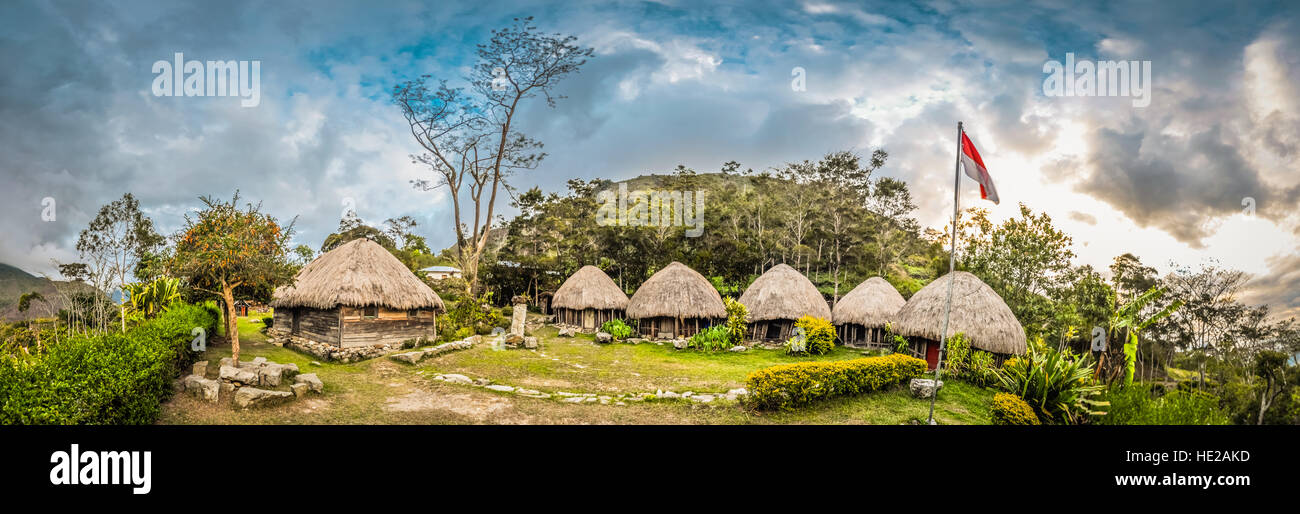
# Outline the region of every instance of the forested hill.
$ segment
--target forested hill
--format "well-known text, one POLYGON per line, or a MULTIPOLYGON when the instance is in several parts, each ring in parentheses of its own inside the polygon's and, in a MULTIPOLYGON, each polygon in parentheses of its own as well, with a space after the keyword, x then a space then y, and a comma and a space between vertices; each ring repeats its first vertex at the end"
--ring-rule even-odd
POLYGON ((28 315, 43 316, 44 313, 31 311, 24 313, 18 312, 18 300, 21 295, 30 292, 37 292, 48 298, 52 298, 57 295, 53 282, 45 278, 34 276, 14 266, 0 263, 0 319, 7 321, 25 319, 28 315))

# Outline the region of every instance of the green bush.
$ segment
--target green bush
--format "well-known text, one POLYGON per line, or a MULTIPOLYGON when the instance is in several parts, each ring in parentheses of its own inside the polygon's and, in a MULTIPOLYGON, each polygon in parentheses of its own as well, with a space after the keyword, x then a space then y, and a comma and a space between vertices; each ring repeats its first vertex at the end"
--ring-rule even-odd
POLYGON ((1107 415, 1098 418, 1098 423, 1112 425, 1223 425, 1230 424, 1229 416, 1220 409, 1218 397, 1201 391, 1177 389, 1158 397, 1154 397, 1150 385, 1136 383, 1126 387, 1117 385, 1106 391, 1103 397, 1110 404, 1107 415))
POLYGON ((749 320, 748 309, 745 305, 727 296, 724 300, 727 315, 726 326, 730 340, 733 345, 742 343, 745 339, 748 329, 748 324, 749 320))
POLYGON ((993 355, 988 352, 972 348, 968 338, 961 332, 955 334, 945 342, 944 374, 962 379, 968 382, 983 387, 998 383, 993 355))
POLYGON ((901 354, 828 362, 807 362, 774 366, 751 372, 745 380, 749 394, 746 401, 755 408, 770 410, 787 410, 808 405, 821 400, 838 396, 846 396, 875 391, 921 376, 927 368, 926 361, 901 354))
POLYGON ((177 304, 154 319, 141 323, 127 332, 71 337, 50 346, 47 353, 38 359, 20 360, 8 356, 0 357, 0 424, 147 424, 156 421, 160 403, 172 393, 172 381, 195 360, 195 354, 189 350, 192 328, 203 327, 209 337, 215 335, 218 319, 207 306, 177 304))
POLYGON ((633 333, 633 329, 625 322, 621 319, 612 319, 602 324, 600 331, 608 333, 616 340, 622 340, 631 337, 633 333))
POLYGON ((992 400, 991 420, 993 425, 1041 425, 1040 421, 1031 406, 1018 396, 1006 393, 997 393, 992 400))
POLYGON ((810 316, 805 316, 796 321, 795 326, 804 329, 806 338, 808 354, 823 355, 833 350, 836 333, 833 325, 828 319, 810 316))
POLYGON ((706 351, 710 352, 720 350, 725 350, 732 347, 730 332, 726 326, 718 325, 701 330, 691 337, 687 344, 690 347, 702 351, 706 351))

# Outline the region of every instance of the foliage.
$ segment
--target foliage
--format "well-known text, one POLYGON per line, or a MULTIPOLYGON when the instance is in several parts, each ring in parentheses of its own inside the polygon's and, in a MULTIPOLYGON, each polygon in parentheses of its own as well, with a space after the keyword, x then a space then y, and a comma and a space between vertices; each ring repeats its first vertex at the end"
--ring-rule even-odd
POLYGON ((808 354, 808 343, 805 331, 800 327, 796 327, 793 332, 791 337, 784 345, 785 352, 790 355, 799 356, 808 354))
POLYGON ((927 368, 926 361, 895 353, 894 355, 830 362, 806 362, 774 366, 752 372, 746 378, 749 404, 756 408, 768 410, 787 410, 808 405, 832 397, 853 395, 875 391, 921 376, 927 368))
POLYGON ((731 340, 731 334, 726 326, 716 325, 702 330, 693 335, 688 342, 688 347, 694 348, 701 351, 710 352, 721 350, 726 350, 734 346, 731 340))
POLYGON ((725 297, 724 302, 727 315, 727 319, 725 325, 729 338, 730 344, 739 344, 743 342, 748 331, 749 316, 747 306, 730 297, 725 297))
POLYGON ((808 354, 823 355, 833 350, 836 334, 833 324, 827 319, 811 316, 804 316, 796 321, 795 326, 803 329, 806 338, 808 354))
POLYGON ((1124 385, 1131 385, 1134 377, 1136 362, 1136 353, 1138 349, 1140 332, 1149 326, 1172 314, 1182 306, 1182 301, 1177 301, 1152 315, 1143 317, 1142 311, 1147 305, 1160 298, 1167 290, 1154 286, 1139 297, 1125 304, 1115 312, 1110 321, 1110 331, 1113 336, 1120 330, 1126 330, 1127 336, 1123 349, 1125 360, 1125 374, 1124 385))
POLYGON ((464 298, 454 303, 449 304, 448 311, 438 317, 437 324, 442 341, 459 340, 474 334, 485 335, 490 334, 495 327, 508 327, 508 322, 499 309, 493 307, 492 302, 493 293, 487 291, 476 299, 464 298))
POLYGON ((622 340, 631 337, 633 333, 633 329, 622 319, 612 319, 602 324, 599 330, 608 333, 616 340, 622 340))
POLYGON ((1219 407, 1219 399, 1213 395, 1201 391, 1178 389, 1155 397, 1151 386, 1146 384, 1137 384, 1130 386, 1112 385, 1101 398, 1109 402, 1108 415, 1097 418, 1098 423, 1112 425, 1223 425, 1229 423, 1229 418, 1219 407))
POLYGON ((127 305, 128 316, 133 316, 139 319, 150 319, 165 311, 171 304, 182 299, 180 279, 162 277, 149 282, 139 282, 128 284, 125 288, 128 294, 127 305))
POLYGON ((1040 421, 1032 408, 1020 397, 1013 394, 1003 393, 997 393, 993 399, 991 414, 992 424, 997 425, 1041 425, 1040 421))
POLYGON ((996 368, 993 355, 988 352, 972 348, 968 339, 964 334, 959 332, 945 342, 945 355, 944 370, 945 374, 962 379, 979 386, 987 387, 997 383, 996 368))
POLYGON ((897 335, 893 335, 894 347, 893 352, 896 353, 901 354, 906 352, 908 347, 908 341, 903 336, 897 335))
POLYGON ((159 404, 172 393, 172 380, 191 364, 195 355, 189 349, 192 328, 201 327, 214 335, 218 319, 209 306, 177 305, 156 318, 137 325, 125 333, 74 336, 49 347, 48 352, 35 360, 20 360, 10 356, 0 356, 0 424, 146 424, 154 422, 159 411, 159 404))
POLYGON ((1027 356, 1008 359, 998 372, 999 383, 1003 389, 1019 396, 1032 406, 1042 421, 1065 423, 1082 423, 1091 415, 1102 415, 1105 413, 1093 411, 1091 407, 1104 406, 1105 402, 1094 400, 1103 388, 1093 382, 1092 367, 1086 356, 1075 356, 1068 349, 1061 351, 1047 347, 1039 339, 1030 345, 1027 356))

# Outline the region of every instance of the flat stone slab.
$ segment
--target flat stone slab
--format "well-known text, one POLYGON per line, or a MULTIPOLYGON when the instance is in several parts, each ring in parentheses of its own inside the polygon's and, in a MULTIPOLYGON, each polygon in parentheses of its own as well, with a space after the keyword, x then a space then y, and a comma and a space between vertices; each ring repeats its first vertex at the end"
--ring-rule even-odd
POLYGON ((295 396, 293 392, 264 390, 252 387, 243 387, 236 391, 234 397, 234 402, 237 407, 243 409, 254 407, 264 407, 279 404, 291 399, 295 396))
POLYGON ((323 393, 323 382, 319 379, 315 373, 308 373, 294 376, 294 385, 306 385, 310 391, 317 393, 323 393))
POLYGON ((927 399, 934 395, 937 389, 943 388, 943 383, 940 379, 936 388, 934 379, 927 379, 913 378, 909 383, 909 389, 913 397, 927 399))
POLYGON ((182 381, 185 391, 203 400, 214 403, 218 401, 221 382, 215 379, 206 379, 202 375, 194 374, 185 377, 182 381))

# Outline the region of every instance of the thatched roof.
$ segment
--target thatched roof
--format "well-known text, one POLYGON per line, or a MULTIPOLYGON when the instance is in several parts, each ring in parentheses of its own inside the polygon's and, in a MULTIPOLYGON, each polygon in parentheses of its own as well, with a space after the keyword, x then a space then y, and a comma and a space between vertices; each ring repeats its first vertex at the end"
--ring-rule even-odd
POLYGON ((738 300, 749 309, 750 321, 760 321, 780 319, 795 320, 805 315, 809 315, 831 320, 831 309, 816 287, 804 276, 793 268, 785 264, 778 264, 757 278, 746 290, 738 300))
POLYGON ((626 313, 631 319, 641 319, 658 317, 687 318, 726 318, 726 310, 720 294, 704 276, 679 262, 673 262, 645 281, 628 302, 626 313))
POLYGON ((321 255, 303 268, 296 276, 294 284, 277 288, 273 294, 272 307, 307 307, 319 309, 332 309, 340 305, 357 307, 380 306, 395 309, 431 309, 444 313, 445 307, 438 295, 412 273, 395 257, 379 244, 367 239, 356 239, 321 255))
POLYGON ((1013 354, 1025 354, 1027 346, 1023 328, 1003 299, 991 288, 971 273, 958 271, 935 280, 914 294, 894 318, 892 329, 895 334, 939 340, 944 321, 944 313, 950 280, 956 276, 952 297, 951 318, 947 335, 951 336, 957 333, 964 333, 970 341, 972 347, 996 353, 1013 354))
POLYGON ((569 277, 553 295, 551 304, 552 308, 561 308, 578 310, 589 309, 605 310, 609 309, 624 310, 628 303, 628 297, 607 274, 595 266, 588 265, 583 267, 569 277))
POLYGON ((906 302, 892 284, 880 277, 873 277, 858 285, 835 304, 832 314, 834 324, 839 325, 849 323, 862 325, 868 328, 882 328, 893 318, 906 302))

